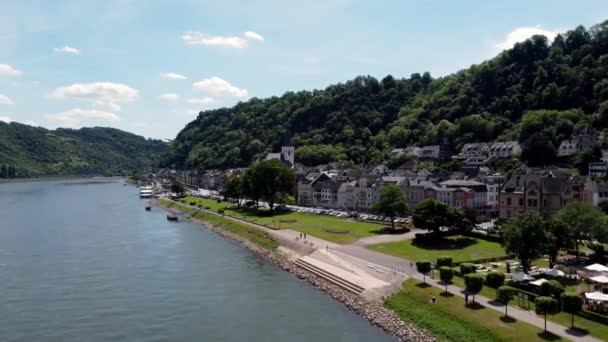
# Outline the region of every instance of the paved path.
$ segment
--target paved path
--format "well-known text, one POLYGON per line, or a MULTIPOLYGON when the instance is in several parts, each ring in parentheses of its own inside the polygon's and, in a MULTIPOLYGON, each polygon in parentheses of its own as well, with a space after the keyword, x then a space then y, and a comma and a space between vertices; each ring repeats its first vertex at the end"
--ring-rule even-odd
MULTIPOLYGON (((415 266, 411 261, 380 253, 355 244, 349 245, 339 245, 316 237, 308 236, 306 242, 312 242, 314 248, 330 248, 355 257, 360 259, 367 260, 372 263, 402 272, 415 279, 422 281, 424 277, 415 270, 415 266)), ((207 212, 263 230, 280 240, 296 242, 296 244, 303 244, 304 241, 299 239, 299 232, 289 229, 274 230, 255 223, 249 222, 235 217, 225 216, 219 214, 215 212, 202 209, 207 212)), ((593 337, 589 335, 582 335, 577 331, 555 323, 547 321, 547 330, 553 333, 576 341, 587 342, 601 342, 602 340, 593 337)), ((532 311, 527 311, 510 305, 508 310, 510 316, 538 327, 544 330, 544 320, 538 316, 532 311)), ((475 300, 486 307, 504 313, 504 305, 480 295, 476 295, 475 300)), ((448 285, 448 291, 464 298, 464 291, 460 288, 453 285, 448 285)), ((427 283, 445 290, 445 286, 436 280, 426 277, 427 283)), ((196 210, 202 210, 196 207, 185 205, 196 210)))
POLYGON ((361 246, 365 246, 374 244, 394 242, 398 241, 411 240, 414 238, 416 233, 423 232, 422 230, 414 229, 406 233, 396 234, 383 234, 362 238, 356 241, 353 245, 361 246))

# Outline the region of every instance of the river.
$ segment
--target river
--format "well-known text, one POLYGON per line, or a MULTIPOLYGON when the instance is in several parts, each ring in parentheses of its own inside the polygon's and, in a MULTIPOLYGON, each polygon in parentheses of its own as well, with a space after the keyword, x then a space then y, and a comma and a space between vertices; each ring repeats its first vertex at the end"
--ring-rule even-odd
POLYGON ((190 222, 167 222, 164 211, 154 207, 150 213, 144 210, 145 201, 138 198, 136 188, 123 185, 122 180, 94 180, 64 180, 0 183, 0 340, 5 341, 327 341, 390 341, 394 339, 356 315, 328 296, 272 265, 261 260, 241 246, 190 222))

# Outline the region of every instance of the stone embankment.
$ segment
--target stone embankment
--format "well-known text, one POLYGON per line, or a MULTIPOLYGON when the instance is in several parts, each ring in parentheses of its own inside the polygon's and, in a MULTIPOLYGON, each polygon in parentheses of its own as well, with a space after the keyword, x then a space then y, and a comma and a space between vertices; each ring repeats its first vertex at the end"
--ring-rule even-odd
MULTIPOLYGON (((306 281, 316 288, 326 293, 336 300, 340 301, 349 309, 367 320, 373 325, 377 326, 386 332, 397 337, 401 341, 436 341, 436 339, 429 334, 414 327, 410 324, 401 320, 394 312, 384 307, 382 302, 367 300, 358 295, 345 290, 324 279, 321 278, 310 272, 299 267, 286 255, 279 251, 275 251, 262 248, 245 239, 206 222, 194 218, 193 221, 227 238, 238 242, 250 250, 259 257, 278 266, 285 271, 292 273, 298 278, 306 281)), ((155 201, 156 205, 164 207, 163 203, 159 201, 155 201)))

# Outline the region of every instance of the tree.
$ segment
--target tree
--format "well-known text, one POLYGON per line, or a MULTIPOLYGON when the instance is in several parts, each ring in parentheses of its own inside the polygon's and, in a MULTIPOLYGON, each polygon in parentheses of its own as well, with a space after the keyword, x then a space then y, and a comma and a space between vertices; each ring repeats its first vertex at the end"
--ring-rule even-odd
POLYGON ((516 289, 512 287, 505 285, 501 285, 497 290, 499 300, 505 305, 505 317, 508 317, 508 306, 509 302, 513 299, 516 293, 516 289))
POLYGON ((184 184, 179 181, 176 180, 172 182, 171 187, 171 191, 176 194, 181 195, 185 190, 184 184))
POLYGON ((469 210, 468 209, 466 213, 463 209, 454 207, 450 207, 448 213, 448 219, 451 223, 450 228, 452 230, 463 236, 474 228, 474 217, 475 215, 473 211, 469 210))
POLYGON ((544 296, 549 296, 554 298, 559 301, 561 295, 565 290, 562 284, 555 280, 549 280, 541 284, 541 294, 544 296))
POLYGON ((394 219, 398 214, 404 214, 407 210, 407 204, 404 197, 403 193, 400 188, 396 185, 391 184, 385 186, 380 189, 379 200, 376 204, 373 205, 372 210, 373 211, 379 214, 389 217, 391 221, 391 227, 393 231, 395 230, 394 219))
POLYGON ((447 266, 441 266, 439 269, 440 277, 441 281, 445 284, 445 291, 447 294, 448 290, 447 287, 451 282, 453 278, 454 274, 453 269, 447 266))
POLYGON ((465 276, 466 274, 475 273, 476 271, 475 265, 471 263, 461 263, 460 266, 460 270, 461 276, 465 276))
POLYGON ((555 147, 546 135, 539 133, 535 133, 523 143, 521 156, 522 160, 526 162, 528 166, 535 167, 551 165, 556 161, 556 151, 555 147))
POLYGON ((451 224, 450 218, 451 214, 449 206, 442 202, 432 199, 425 199, 417 204, 413 214, 413 223, 415 227, 433 232, 434 234, 439 235, 442 227, 449 227, 451 224))
POLYGON ((564 292, 561 295, 562 312, 563 311, 571 314, 571 327, 574 328, 574 315, 581 311, 583 302, 581 296, 575 292, 564 292))
POLYGON ((226 183, 223 190, 223 196, 228 199, 232 199, 237 201, 237 206, 240 207, 241 205, 241 200, 243 192, 243 177, 237 176, 229 179, 226 183))
POLYGON ((295 177, 293 171, 280 161, 274 159, 272 160, 266 160, 258 162, 252 165, 246 172, 247 181, 250 182, 250 191, 254 194, 254 198, 260 198, 266 201, 271 211, 273 210, 276 200, 282 196, 292 194, 295 187, 295 177))
POLYGON ((549 240, 549 236, 544 229, 544 224, 542 219, 537 213, 526 213, 511 219, 501 230, 502 243, 507 254, 512 254, 519 258, 524 272, 526 272, 530 269, 532 261, 542 256, 545 250, 549 240))
POLYGON ((569 248, 574 246, 573 232, 570 226, 559 220, 559 219, 554 218, 546 222, 546 230, 549 234, 549 237, 547 247, 547 253, 549 256, 549 260, 550 262, 549 267, 552 268, 556 261, 559 251, 564 248, 569 248))
POLYGON ((504 285, 505 277, 504 273, 495 271, 491 272, 486 275, 486 283, 490 288, 494 288, 496 291, 496 296, 498 299, 498 288, 504 285))
POLYGON ((577 259, 579 256, 579 246, 582 241, 596 239, 602 242, 604 242, 606 238, 606 228, 607 224, 606 217, 601 211, 585 204, 579 201, 571 201, 557 213, 556 218, 568 226, 572 230, 577 259))
POLYGON ((464 278, 465 278, 465 281, 466 291, 472 294, 473 296, 473 303, 475 303, 475 295, 479 293, 482 290, 483 286, 483 280, 484 282, 483 276, 479 274, 472 273, 470 274, 466 274, 464 278))
POLYGON ((547 332, 546 324, 547 320, 547 315, 554 315, 559 311, 559 307, 557 302, 553 297, 540 296, 535 298, 535 308, 536 314, 544 315, 544 331, 547 332))
POLYGON ((437 257, 437 266, 439 267, 443 266, 452 267, 452 257, 447 256, 437 257))
POLYGON ((417 262, 416 263, 416 268, 419 273, 423 274, 423 281, 426 285, 426 276, 431 270, 431 262, 427 261, 419 261, 417 262))

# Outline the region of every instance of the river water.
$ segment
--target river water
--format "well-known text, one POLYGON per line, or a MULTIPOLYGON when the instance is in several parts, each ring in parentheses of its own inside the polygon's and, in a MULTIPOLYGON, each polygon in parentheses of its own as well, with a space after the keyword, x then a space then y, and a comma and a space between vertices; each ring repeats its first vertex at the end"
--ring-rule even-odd
POLYGON ((167 221, 161 209, 153 208, 151 212, 144 211, 144 201, 139 199, 137 189, 116 180, 58 180, 52 181, 0 183, 0 341, 325 341, 390 341, 394 339, 349 311, 341 304, 289 274, 261 260, 242 247, 194 224, 186 222, 173 223, 167 221))

